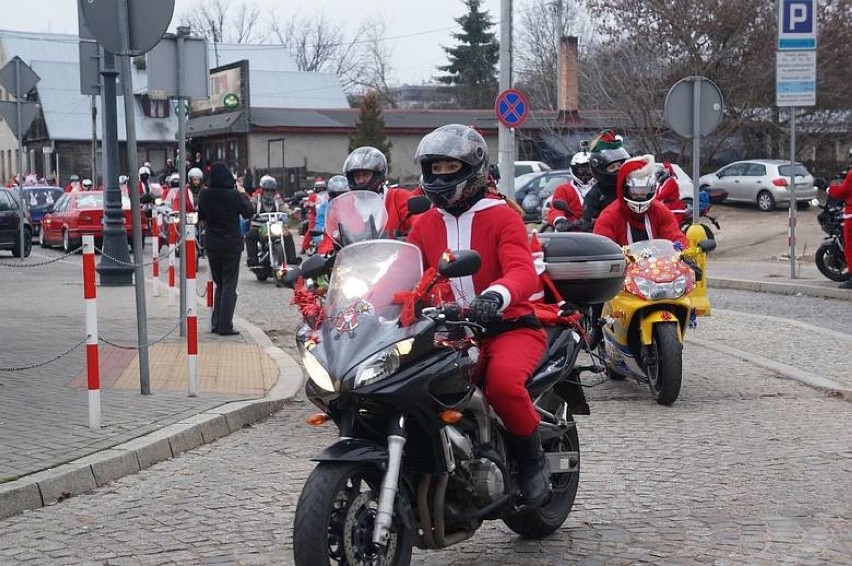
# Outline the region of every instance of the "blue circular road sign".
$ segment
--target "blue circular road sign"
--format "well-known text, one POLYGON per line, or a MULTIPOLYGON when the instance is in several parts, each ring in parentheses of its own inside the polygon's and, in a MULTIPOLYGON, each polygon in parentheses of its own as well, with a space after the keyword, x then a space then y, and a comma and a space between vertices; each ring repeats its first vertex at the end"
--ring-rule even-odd
POLYGON ((529 113, 529 102, 525 95, 520 91, 513 89, 508 89, 501 92, 497 97, 495 104, 495 112, 500 123, 507 127, 512 128, 518 127, 523 124, 529 113))

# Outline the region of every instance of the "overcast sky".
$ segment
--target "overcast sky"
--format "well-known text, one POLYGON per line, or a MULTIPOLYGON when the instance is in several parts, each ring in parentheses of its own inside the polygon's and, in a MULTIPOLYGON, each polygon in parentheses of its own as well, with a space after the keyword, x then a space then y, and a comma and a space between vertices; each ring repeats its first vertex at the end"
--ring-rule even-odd
MULTIPOLYGON (((314 0, 307 2, 292 0, 246 0, 261 8, 265 14, 274 9, 282 20, 287 20, 294 14, 305 16, 317 12, 323 12, 333 20, 357 28, 360 23, 370 17, 381 17, 387 22, 394 74, 400 82, 417 82, 428 80, 436 74, 435 66, 446 63, 446 56, 440 45, 451 46, 456 44, 450 34, 457 27, 453 19, 463 14, 464 8, 461 0, 314 0)), ((3 10, 0 29, 77 34, 77 0, 25 0, 15 3, 14 8, 3 10)), ((483 0, 482 7, 490 12, 493 21, 499 22, 500 0, 483 0)), ((194 4, 194 0, 176 0, 174 27, 180 14, 194 4)), ((519 1, 515 0, 515 9, 517 13, 519 1)), ((500 33, 495 25, 495 33, 500 33)))

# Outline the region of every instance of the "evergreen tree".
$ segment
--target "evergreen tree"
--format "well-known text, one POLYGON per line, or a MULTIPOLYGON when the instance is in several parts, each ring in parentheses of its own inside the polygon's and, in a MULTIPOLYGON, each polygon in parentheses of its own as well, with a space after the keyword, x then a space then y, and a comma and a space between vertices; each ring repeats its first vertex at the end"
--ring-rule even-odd
POLYGON ((499 45, 494 32, 490 31, 494 24, 487 11, 480 11, 481 0, 462 0, 469 12, 455 20, 463 30, 452 35, 459 43, 455 48, 442 47, 448 55, 449 64, 437 68, 448 74, 436 78, 443 84, 450 85, 449 89, 453 92, 460 106, 464 108, 491 108, 494 104, 498 89, 497 72, 496 66, 499 60, 499 45))
POLYGON ((387 157, 389 169, 391 158, 390 153, 392 146, 391 141, 387 139, 385 132, 385 124, 378 92, 370 89, 363 97, 359 106, 359 116, 355 130, 349 137, 349 152, 359 147, 366 146, 374 147, 383 153, 387 157))

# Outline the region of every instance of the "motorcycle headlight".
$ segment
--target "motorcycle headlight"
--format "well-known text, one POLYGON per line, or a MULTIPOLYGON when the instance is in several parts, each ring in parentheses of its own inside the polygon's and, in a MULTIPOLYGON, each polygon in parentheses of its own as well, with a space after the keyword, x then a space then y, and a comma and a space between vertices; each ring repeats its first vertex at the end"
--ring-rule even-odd
POLYGON ((326 391, 330 392, 334 392, 334 386, 331 378, 328 372, 311 352, 307 351, 303 351, 302 357, 303 363, 309 377, 317 386, 326 391))
POLYGON ((281 236, 283 233, 283 225, 281 224, 272 224, 270 227, 270 232, 272 236, 281 236))
POLYGON ((677 299, 684 295, 687 287, 687 279, 685 275, 682 275, 672 282, 658 283, 636 275, 633 280, 637 289, 642 297, 650 300, 671 299, 677 299))
POLYGON ((360 364, 356 371, 354 386, 359 387, 370 384, 385 378, 395 373, 399 370, 401 358, 410 353, 414 340, 413 338, 409 338, 393 345, 375 354, 360 364))

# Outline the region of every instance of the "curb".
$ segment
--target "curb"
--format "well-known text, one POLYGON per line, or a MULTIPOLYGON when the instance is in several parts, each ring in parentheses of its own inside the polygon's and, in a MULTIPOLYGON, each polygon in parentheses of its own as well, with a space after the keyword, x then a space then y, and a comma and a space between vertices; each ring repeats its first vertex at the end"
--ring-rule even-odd
POLYGON ((795 283, 777 282, 766 282, 738 279, 714 277, 708 276, 707 281, 708 287, 715 288, 771 293, 797 296, 802 295, 807 296, 852 301, 852 291, 842 289, 795 283))
POLYGON ((238 431, 246 426, 260 421, 282 408, 285 402, 295 396, 303 384, 302 369, 293 358, 275 345, 262 330, 243 319, 235 316, 234 323, 248 334, 279 366, 277 382, 263 398, 253 400, 231 402, 192 416, 148 434, 68 463, 0 485, 0 520, 16 515, 24 511, 51 505, 73 496, 82 494, 120 478, 143 470, 155 464, 238 431))

